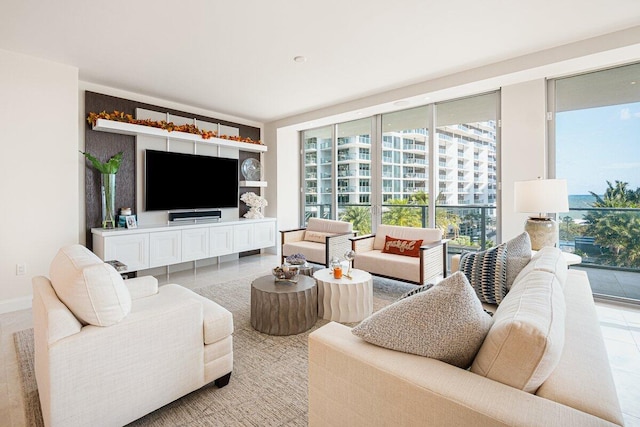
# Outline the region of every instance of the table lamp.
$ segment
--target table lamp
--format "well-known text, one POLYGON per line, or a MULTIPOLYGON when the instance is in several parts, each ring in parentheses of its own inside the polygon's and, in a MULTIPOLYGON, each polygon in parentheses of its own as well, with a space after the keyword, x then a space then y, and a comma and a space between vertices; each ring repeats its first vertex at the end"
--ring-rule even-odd
POLYGON ((566 180, 560 179, 535 179, 537 180, 519 181, 515 182, 514 190, 515 212, 538 213, 538 216, 532 216, 527 219, 524 230, 529 234, 533 251, 546 246, 556 246, 558 238, 558 226, 556 221, 542 213, 569 212, 567 185, 566 180))

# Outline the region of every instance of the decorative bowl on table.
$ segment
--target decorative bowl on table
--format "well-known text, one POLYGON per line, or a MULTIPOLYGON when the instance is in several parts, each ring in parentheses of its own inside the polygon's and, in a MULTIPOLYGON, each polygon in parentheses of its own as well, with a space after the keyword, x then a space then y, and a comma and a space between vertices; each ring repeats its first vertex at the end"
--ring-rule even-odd
POLYGON ((286 264, 290 266, 307 266, 306 256, 300 253, 296 253, 288 256, 285 259, 286 264))
POLYGON ((273 268, 272 273, 274 276, 276 281, 284 281, 295 282, 297 277, 298 271, 297 267, 284 265, 273 268))

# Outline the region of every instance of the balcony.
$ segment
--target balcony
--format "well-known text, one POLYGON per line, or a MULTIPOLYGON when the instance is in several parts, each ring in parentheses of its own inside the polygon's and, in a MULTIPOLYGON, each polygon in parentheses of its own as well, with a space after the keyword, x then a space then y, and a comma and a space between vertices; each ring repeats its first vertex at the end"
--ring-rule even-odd
POLYGON ((415 158, 406 158, 403 160, 403 164, 408 165, 426 165, 426 163, 427 163, 425 159, 415 158))
POLYGON ((416 179, 425 179, 427 178, 426 174, 422 173, 406 173, 402 176, 405 178, 416 179))
POLYGON ((418 144, 406 143, 404 144, 403 145, 403 150, 408 151, 415 151, 426 152, 426 145, 422 144, 418 144))

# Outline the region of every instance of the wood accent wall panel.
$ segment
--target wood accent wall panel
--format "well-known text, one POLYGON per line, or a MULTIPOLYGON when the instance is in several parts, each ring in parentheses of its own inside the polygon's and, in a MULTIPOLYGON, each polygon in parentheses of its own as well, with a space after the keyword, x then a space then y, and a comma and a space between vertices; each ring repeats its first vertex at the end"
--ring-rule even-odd
MULTIPOLYGON (((85 120, 85 151, 90 153, 103 162, 123 150, 123 160, 119 171, 116 177, 116 210, 120 207, 130 207, 134 209, 137 205, 136 194, 136 157, 135 136, 123 135, 97 131, 93 131, 90 124, 85 120)), ((112 112, 116 110, 135 116, 136 107, 186 117, 191 117, 204 121, 217 123, 238 128, 240 137, 249 137, 255 140, 261 139, 259 128, 195 114, 94 92, 86 91, 84 118, 91 112, 99 112, 103 111, 112 112)), ((101 227, 101 203, 100 174, 86 160, 85 173, 85 213, 86 227, 85 232, 87 248, 92 249, 92 237, 91 228, 101 227)), ((242 210, 244 204, 240 203, 240 217, 244 214, 242 210)), ((247 154, 254 154, 240 151, 240 156, 247 154)))

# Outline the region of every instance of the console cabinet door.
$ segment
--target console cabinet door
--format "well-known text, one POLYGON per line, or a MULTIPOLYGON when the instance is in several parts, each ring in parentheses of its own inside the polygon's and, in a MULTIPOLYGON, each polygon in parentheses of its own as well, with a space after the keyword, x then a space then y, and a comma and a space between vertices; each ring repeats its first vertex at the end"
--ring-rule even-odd
POLYGON ((126 271, 135 271, 149 268, 149 234, 146 233, 142 234, 136 234, 106 237, 103 240, 104 261, 116 260, 124 263, 127 267, 126 271))
POLYGON ((209 228, 203 227, 202 228, 188 229, 182 230, 182 261, 192 261, 209 257, 209 243, 210 233, 209 228))
POLYGON ((210 257, 226 255, 233 253, 233 244, 234 228, 231 226, 216 226, 210 228, 209 234, 210 238, 209 249, 209 255, 210 257))
POLYGON ((253 244, 255 249, 264 248, 268 247, 275 246, 276 237, 275 226, 275 222, 263 222, 254 224, 254 240, 253 244))
POLYGON ((150 267, 164 266, 174 264, 181 262, 181 233, 178 229, 173 231, 159 232, 151 233, 149 242, 150 252, 150 260, 149 258, 150 267))
POLYGON ((254 249, 254 224, 242 224, 234 226, 234 239, 233 252, 239 252, 246 251, 254 249))

